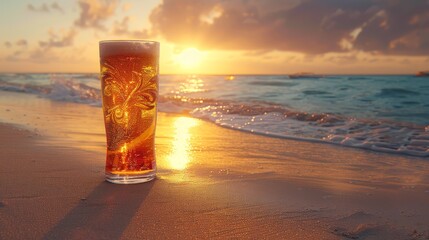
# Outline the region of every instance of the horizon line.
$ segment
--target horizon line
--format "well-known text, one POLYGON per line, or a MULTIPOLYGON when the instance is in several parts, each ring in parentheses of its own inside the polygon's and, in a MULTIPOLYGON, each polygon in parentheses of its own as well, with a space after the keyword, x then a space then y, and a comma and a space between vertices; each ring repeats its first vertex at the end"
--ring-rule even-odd
MULTIPOLYGON (((296 72, 292 73, 217 73, 213 74, 209 73, 161 73, 158 75, 194 75, 227 76, 280 76, 297 74, 301 74, 304 72, 296 72)), ((419 72, 409 73, 353 73, 320 73, 310 72, 308 73, 325 76, 332 75, 410 75, 414 76, 419 72)), ((45 71, 35 72, 6 72, 0 71, 0 74, 99 74, 99 72, 49 72, 45 71)), ((422 71, 425 72, 427 71, 422 71)))

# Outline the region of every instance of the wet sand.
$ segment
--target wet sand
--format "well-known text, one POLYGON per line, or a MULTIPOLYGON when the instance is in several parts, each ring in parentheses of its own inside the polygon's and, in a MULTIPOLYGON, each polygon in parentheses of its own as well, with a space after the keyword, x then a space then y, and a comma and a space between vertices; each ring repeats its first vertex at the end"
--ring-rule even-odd
POLYGON ((192 239, 222 238, 252 239, 429 239, 429 163, 427 159, 379 153, 330 145, 263 137, 222 128, 210 123, 180 115, 160 113, 156 138, 158 170, 157 179, 149 183, 134 185, 114 185, 104 181, 104 145, 103 126, 97 108, 77 104, 49 103, 42 99, 32 99, 28 103, 10 104, 3 97, 0 108, 0 149, 2 153, 0 173, 0 239, 192 239), (36 102, 39 109, 32 108, 36 102))

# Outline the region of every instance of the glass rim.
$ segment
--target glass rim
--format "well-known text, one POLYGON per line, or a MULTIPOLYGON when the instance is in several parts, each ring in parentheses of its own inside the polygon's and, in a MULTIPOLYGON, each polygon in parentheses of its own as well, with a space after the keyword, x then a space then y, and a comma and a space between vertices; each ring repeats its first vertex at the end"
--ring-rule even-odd
POLYGON ((159 44, 159 42, 158 41, 148 40, 140 40, 136 39, 138 40, 103 40, 99 41, 99 44, 112 43, 146 43, 159 44))

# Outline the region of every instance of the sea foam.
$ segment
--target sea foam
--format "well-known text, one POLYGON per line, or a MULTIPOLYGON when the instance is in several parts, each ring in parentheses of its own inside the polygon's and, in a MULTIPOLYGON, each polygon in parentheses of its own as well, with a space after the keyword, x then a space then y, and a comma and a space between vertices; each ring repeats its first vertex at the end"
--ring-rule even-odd
MULTIPOLYGON (((248 93, 246 89, 239 92, 238 86, 243 83, 230 83, 229 89, 234 89, 237 94, 226 91, 216 91, 207 86, 211 83, 200 79, 192 79, 184 86, 180 76, 161 76, 160 81, 159 111, 164 112, 185 113, 197 118, 204 119, 220 126, 265 136, 300 140, 335 144, 344 146, 374 150, 375 151, 423 157, 429 157, 429 125, 409 122, 369 117, 355 117, 345 114, 306 111, 302 109, 293 108, 285 104, 279 104, 268 100, 275 93, 270 91, 274 88, 285 88, 289 91, 296 91, 302 82, 281 82, 289 80, 281 78, 267 77, 249 77, 242 80, 248 86, 268 86, 258 98, 254 97, 255 91, 248 93)), ((56 101, 72 102, 100 107, 101 103, 100 83, 97 74, 0 74, 0 90, 33 94, 56 101)), ((363 99, 371 101, 384 101, 399 97, 403 106, 421 106, 420 95, 408 90, 391 87, 385 87, 375 93, 379 95, 379 100, 364 94, 357 102, 363 99), (415 99, 401 99, 405 96, 413 96, 418 95, 415 99)), ((322 100, 328 96, 332 96, 328 89, 316 90, 300 87, 300 94, 290 98, 290 102, 299 101, 306 96, 317 97, 322 100)), ((365 77, 351 77, 340 81, 370 81, 365 77)), ((407 111, 399 110, 395 116, 402 114, 406 117, 407 111)), ((218 84, 219 78, 213 77, 212 85, 218 84)), ((428 114, 422 110, 422 120, 428 114)), ((340 101, 337 107, 345 106, 340 101)), ((414 117, 419 115, 415 114, 408 117, 414 117)), ((382 109, 378 112, 383 113, 382 109)))

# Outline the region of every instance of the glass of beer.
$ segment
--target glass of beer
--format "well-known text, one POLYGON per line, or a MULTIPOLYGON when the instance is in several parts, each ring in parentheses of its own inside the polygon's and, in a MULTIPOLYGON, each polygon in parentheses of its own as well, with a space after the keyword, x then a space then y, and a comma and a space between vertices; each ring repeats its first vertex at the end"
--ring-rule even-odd
POLYGON ((100 57, 101 85, 104 118, 107 142, 106 164, 105 169, 106 180, 113 183, 127 184, 147 182, 155 178, 156 170, 155 147, 155 135, 157 111, 159 61, 159 42, 139 40, 109 40, 99 42, 100 57))

